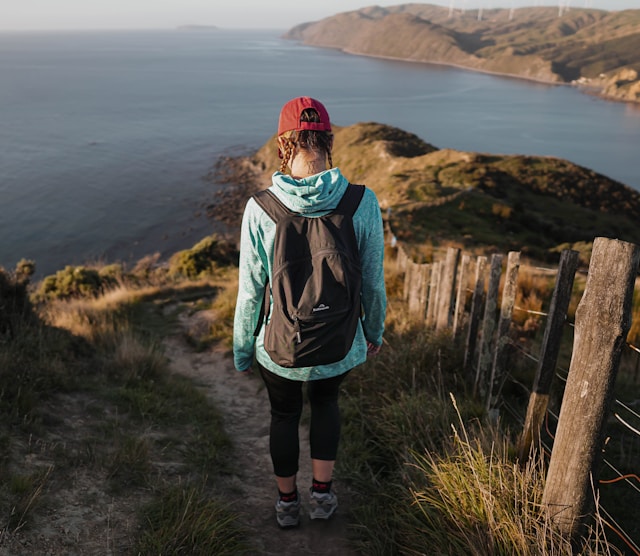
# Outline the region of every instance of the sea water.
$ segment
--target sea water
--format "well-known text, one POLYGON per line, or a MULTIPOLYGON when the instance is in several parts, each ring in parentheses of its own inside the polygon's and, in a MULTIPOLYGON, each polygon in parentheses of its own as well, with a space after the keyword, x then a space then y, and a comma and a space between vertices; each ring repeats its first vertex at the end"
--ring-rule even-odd
POLYGON ((549 85, 442 66, 401 62, 348 55, 335 50, 314 48, 281 38, 282 30, 157 31, 0 33, 0 265, 11 269, 20 258, 34 259, 40 276, 69 265, 102 260, 132 262, 145 255, 158 252, 162 256, 190 246, 219 227, 205 216, 202 206, 213 201, 220 184, 206 178, 219 156, 245 154, 263 145, 275 133, 280 106, 294 96, 309 95, 323 100, 337 126, 373 120, 410 131, 437 147, 500 154, 549 155, 566 158, 640 190, 640 108, 599 99, 570 87, 549 85))

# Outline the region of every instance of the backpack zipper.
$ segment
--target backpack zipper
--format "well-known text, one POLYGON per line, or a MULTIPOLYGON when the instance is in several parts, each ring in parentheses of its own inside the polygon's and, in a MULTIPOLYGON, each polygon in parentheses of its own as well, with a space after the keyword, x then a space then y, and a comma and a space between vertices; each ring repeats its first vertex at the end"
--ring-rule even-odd
POLYGON ((302 343, 301 333, 300 326, 300 322, 297 316, 294 315, 293 318, 294 324, 294 328, 296 335, 297 342, 298 344, 302 343))

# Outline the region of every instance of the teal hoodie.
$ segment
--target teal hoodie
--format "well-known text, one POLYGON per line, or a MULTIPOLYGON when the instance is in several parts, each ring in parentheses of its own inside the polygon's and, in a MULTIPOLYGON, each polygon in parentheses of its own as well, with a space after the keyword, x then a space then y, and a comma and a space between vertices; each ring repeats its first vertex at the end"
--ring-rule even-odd
MULTIPOLYGON (((386 298, 383 267, 384 243, 382 220, 378 202, 373 191, 367 188, 353 219, 362 266, 362 305, 364 312, 352 346, 345 358, 332 364, 291 369, 279 366, 272 361, 263 346, 264 325, 256 338, 254 334, 260 313, 267 277, 271 278, 275 224, 257 204, 253 199, 249 199, 244 212, 241 231, 239 274, 239 287, 234 322, 234 365, 240 372, 251 367, 254 356, 261 365, 276 374, 294 380, 315 380, 339 375, 366 361, 367 340, 375 345, 381 345, 386 311, 386 298)), ((290 210, 312 217, 323 215, 336 208, 349 183, 337 167, 299 180, 279 172, 273 173, 271 190, 290 210)))

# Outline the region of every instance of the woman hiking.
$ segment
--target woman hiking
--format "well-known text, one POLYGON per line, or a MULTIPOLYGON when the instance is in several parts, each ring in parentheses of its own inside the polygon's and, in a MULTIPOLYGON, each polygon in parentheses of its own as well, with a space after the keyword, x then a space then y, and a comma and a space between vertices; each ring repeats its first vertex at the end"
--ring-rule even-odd
MULTIPOLYGON (((287 102, 280 112, 277 138, 281 167, 273 175, 269 193, 252 197, 245 207, 241 231, 238 296, 234 321, 234 365, 239 372, 250 372, 254 364, 265 383, 271 405, 270 451, 278 494, 275 507, 277 523, 282 528, 294 527, 300 524, 301 499, 297 482, 299 466, 299 424, 303 407, 303 387, 305 383, 310 407, 310 452, 313 480, 310 489, 308 512, 311 519, 329 519, 338 508, 337 498, 331 487, 340 434, 339 390, 342 382, 352 369, 379 352, 382 342, 386 305, 383 265, 384 240, 380 207, 373 191, 360 186, 352 186, 332 162, 333 135, 328 112, 321 102, 309 97, 298 97, 287 102), (290 288, 277 285, 282 273, 279 265, 297 264, 303 253, 300 247, 290 248, 284 260, 274 263, 274 252, 285 239, 276 239, 276 221, 268 213, 265 197, 284 214, 292 229, 304 231, 311 220, 332 218, 326 229, 345 226, 343 234, 351 234, 355 262, 346 274, 357 268, 353 289, 358 311, 348 334, 338 333, 345 346, 337 347, 341 340, 328 339, 332 328, 341 330, 342 322, 327 320, 334 307, 343 304, 334 300, 314 302, 309 318, 293 316, 278 306, 290 288), (293 326, 292 341, 284 340, 279 321, 285 321, 281 326, 293 326), (304 354, 277 353, 284 346, 285 351, 308 348, 304 354), (321 334, 319 322, 330 330, 321 334)), ((304 270, 291 271, 291 281, 304 281, 304 275, 338 264, 335 256, 322 254, 311 256, 304 270)), ((313 284, 293 284, 292 291, 313 290, 313 284)), ((343 279, 341 271, 334 271, 328 279, 343 279)))

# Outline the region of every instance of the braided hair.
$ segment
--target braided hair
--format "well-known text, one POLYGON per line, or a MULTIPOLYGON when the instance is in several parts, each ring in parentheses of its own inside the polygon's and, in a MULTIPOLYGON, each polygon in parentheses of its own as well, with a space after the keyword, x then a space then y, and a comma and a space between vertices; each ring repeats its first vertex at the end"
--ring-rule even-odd
MULTIPOLYGON (((333 167, 331 150, 333 134, 326 131, 302 130, 300 131, 290 131, 286 132, 280 136, 283 140, 280 146, 282 154, 282 161, 280 167, 280 172, 285 173, 296 146, 303 150, 312 150, 323 151, 326 155, 329 167, 333 167)), ((316 110, 312 108, 307 108, 301 114, 300 121, 311 122, 320 122, 320 117, 316 110)))

